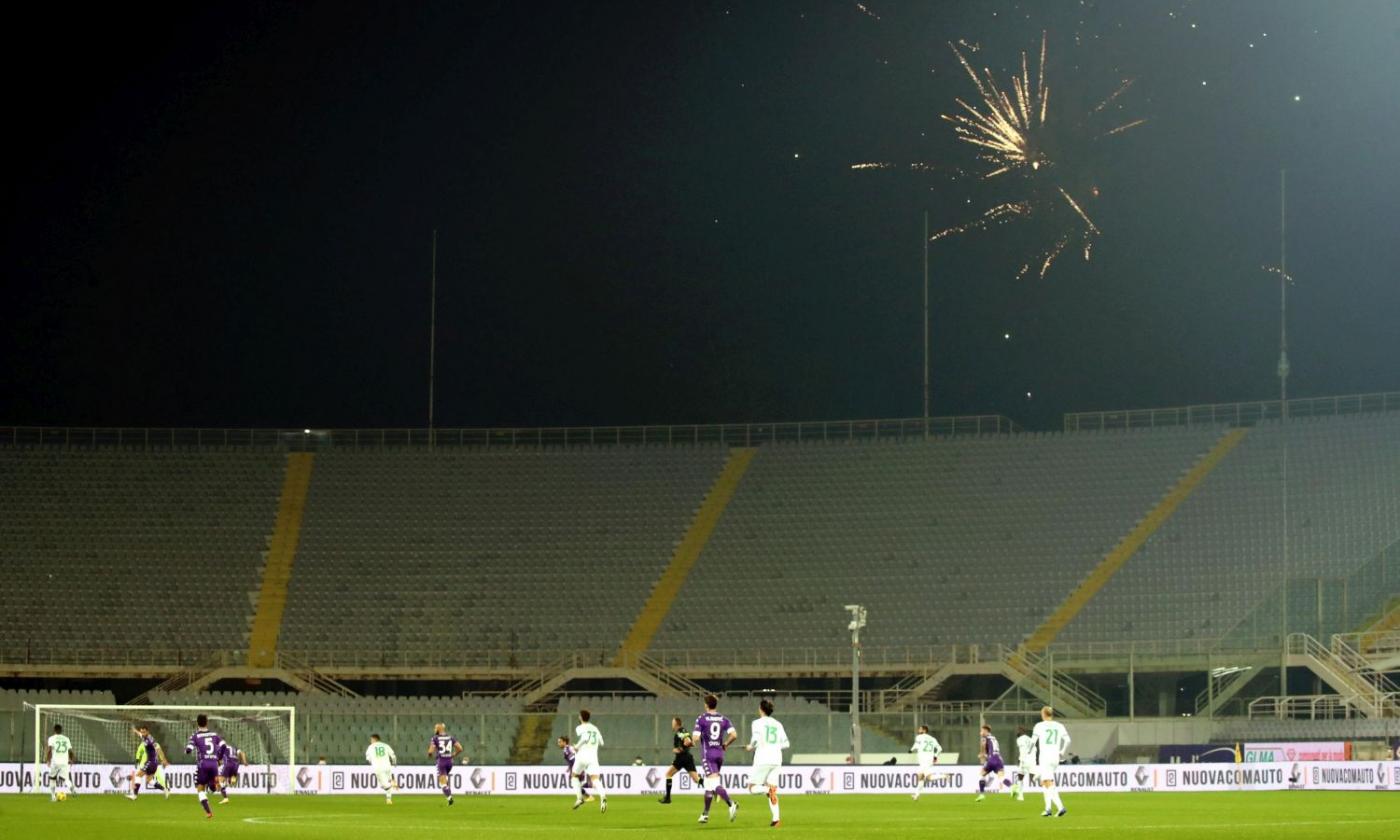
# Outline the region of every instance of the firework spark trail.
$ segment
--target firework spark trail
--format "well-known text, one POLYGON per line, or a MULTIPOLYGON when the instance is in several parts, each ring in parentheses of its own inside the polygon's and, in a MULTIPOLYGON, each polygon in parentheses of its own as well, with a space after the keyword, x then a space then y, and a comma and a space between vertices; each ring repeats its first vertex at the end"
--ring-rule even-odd
MULTIPOLYGON (((1039 279, 1044 279, 1052 263, 1069 244, 1069 236, 1062 236, 1054 245, 1039 254, 1035 259, 1041 262, 1038 273, 1039 279)), ((1031 269, 1032 262, 1023 263, 1016 276, 1019 279, 1025 276, 1031 269)))
MULTIPOLYGON (((942 175, 954 180, 968 177, 968 173, 962 169, 923 162, 913 162, 906 166, 910 171, 942 175)), ((869 161, 849 165, 852 171, 891 170, 904 168, 906 165, 886 161, 869 161)))
POLYGON ((1103 100, 1093 109, 1092 113, 1096 113, 1100 112, 1130 88, 1134 83, 1135 79, 1125 79, 1116 90, 1103 100))
POLYGON ((863 3, 858 2, 854 4, 856 9, 865 15, 877 21, 881 20, 880 16, 874 12, 867 6, 863 3))
MULTIPOLYGON (((953 98, 958 108, 939 116, 951 125, 955 138, 975 148, 975 158, 986 167, 975 174, 921 164, 910 165, 912 171, 945 172, 985 180, 1018 173, 1024 177, 1029 197, 999 203, 965 223, 933 233, 930 242, 1027 218, 1050 217, 1064 226, 1051 244, 1023 263, 1017 277, 1035 271, 1042 279, 1071 243, 1078 243, 1086 261, 1091 258, 1094 240, 1102 233, 1080 201, 1061 183, 1046 183, 1043 171, 1063 161, 1047 155, 1048 144, 1046 135, 1050 86, 1047 82, 1048 34, 1043 31, 1035 74, 1031 72, 1032 61, 1027 50, 1021 53, 1020 67, 1007 74, 1007 83, 1003 86, 989 68, 976 69, 967 56, 981 47, 963 40, 948 44, 977 92, 976 99, 953 98), (1074 213, 1066 216, 1064 206, 1074 213)), ((1081 142, 1120 134, 1145 123, 1145 119, 1132 119, 1096 135, 1082 122, 1075 127, 1075 139, 1081 142)), ((1134 84, 1129 78, 1087 113, 1091 117, 1107 110, 1134 84)), ((851 165, 853 170, 900 169, 899 165, 886 162, 868 162, 851 165)), ((856 8, 876 18, 862 3, 856 8)))
POLYGON ((1101 232, 1077 201, 1062 187, 1057 187, 1058 191, 1069 205, 1078 215, 1084 223, 1088 232, 1095 235, 1101 232))
POLYGON ((960 234, 975 230, 984 230, 994 224, 1003 224, 1019 217, 1023 217, 1030 214, 1031 210, 1030 204, 1026 202, 1010 202, 997 205, 987 210, 979 217, 972 221, 936 232, 930 236, 930 242, 939 240, 946 237, 960 234))
POLYGON ((1109 130, 1099 136, 1104 137, 1116 135, 1143 124, 1147 122, 1146 118, 1141 118, 1109 130))

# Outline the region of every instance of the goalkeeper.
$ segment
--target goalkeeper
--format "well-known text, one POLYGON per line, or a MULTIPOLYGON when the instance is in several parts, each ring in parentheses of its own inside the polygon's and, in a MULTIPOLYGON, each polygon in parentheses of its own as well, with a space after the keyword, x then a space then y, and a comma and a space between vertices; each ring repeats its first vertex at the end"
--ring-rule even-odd
POLYGON ((140 739, 136 752, 135 772, 132 777, 132 790, 126 797, 136 801, 143 779, 149 780, 149 786, 154 789, 163 791, 166 798, 170 797, 170 791, 165 781, 164 769, 169 763, 160 745, 153 738, 148 727, 141 724, 133 730, 140 739))

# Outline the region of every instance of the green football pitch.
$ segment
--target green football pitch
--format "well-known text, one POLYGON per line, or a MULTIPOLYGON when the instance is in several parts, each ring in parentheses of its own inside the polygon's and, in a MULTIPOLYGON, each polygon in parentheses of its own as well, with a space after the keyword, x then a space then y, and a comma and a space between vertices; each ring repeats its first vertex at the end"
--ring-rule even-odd
MULTIPOLYGON (((144 838, 151 837, 330 838, 358 840, 468 832, 483 837, 540 837, 566 830, 569 840, 694 832, 735 838, 771 835, 767 802, 760 796, 741 796, 737 821, 731 824, 718 804, 708 825, 696 824, 700 800, 689 796, 667 807, 648 797, 615 796, 603 815, 594 803, 572 812, 570 797, 459 797, 451 808, 438 796, 399 796, 390 807, 380 797, 237 797, 227 806, 214 805, 215 819, 206 820, 193 795, 144 796, 137 803, 114 795, 88 795, 53 804, 46 795, 0 796, 0 838, 144 838)), ((1032 794, 1022 803, 1000 794, 978 804, 971 796, 929 795, 915 803, 907 796, 793 796, 783 799, 783 833, 816 838, 905 838, 995 836, 1040 837, 1178 837, 1275 838, 1395 837, 1400 829, 1400 793, 1294 791, 1282 792, 1174 794, 1064 794, 1069 814, 1062 819, 1041 818, 1041 796, 1032 794)))

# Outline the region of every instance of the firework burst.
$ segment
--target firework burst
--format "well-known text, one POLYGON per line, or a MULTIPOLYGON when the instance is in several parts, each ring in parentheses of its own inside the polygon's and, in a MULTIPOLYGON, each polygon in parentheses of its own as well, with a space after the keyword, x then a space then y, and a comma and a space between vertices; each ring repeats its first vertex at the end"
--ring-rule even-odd
MULTIPOLYGON (((1074 244, 1087 261, 1091 256, 1094 240, 1102 232, 1056 170, 1062 162, 1051 152, 1056 139, 1065 140, 1064 130, 1051 131, 1050 88, 1046 81, 1047 39, 1043 32, 1034 74, 1029 54, 1022 51, 1019 72, 1010 74, 1009 85, 1002 85, 989 69, 976 70, 958 44, 949 44, 978 94, 975 104, 956 97, 957 111, 940 116, 952 125, 957 139, 976 148, 976 157, 986 169, 974 176, 983 180, 1021 177, 1027 191, 1024 197, 995 204, 967 222, 935 232, 932 241, 1026 219, 1039 218, 1062 220, 1060 232, 1046 245, 1022 262, 1018 278, 1034 270, 1043 279, 1059 256, 1074 244)), ((1141 118, 1093 131, 1083 129, 1098 115, 1109 113, 1111 107, 1133 84, 1129 78, 1096 105, 1081 123, 1077 139, 1086 142, 1117 135, 1145 123, 1141 118)), ((916 163, 909 168, 923 172, 942 171, 961 178, 966 172, 916 163)), ((863 163, 852 166, 856 170, 897 168, 891 163, 863 163)), ((962 41, 969 53, 976 49, 962 41)))

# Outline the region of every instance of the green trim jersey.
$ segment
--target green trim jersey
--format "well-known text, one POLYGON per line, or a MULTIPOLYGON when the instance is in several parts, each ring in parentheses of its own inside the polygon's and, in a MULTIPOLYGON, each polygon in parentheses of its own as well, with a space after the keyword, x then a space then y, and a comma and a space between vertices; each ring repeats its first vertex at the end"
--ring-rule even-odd
POLYGON ((751 738, 750 745, 755 748, 753 763, 756 766, 777 766, 782 764, 782 750, 791 746, 782 723, 771 717, 761 716, 751 721, 751 738))
POLYGON ((577 759, 587 764, 596 765, 598 761, 598 749, 604 743, 599 728, 590 722, 584 722, 577 726, 575 732, 576 737, 577 759))
POLYGON ((1037 764, 1041 766, 1054 766, 1059 764, 1063 756, 1067 752, 1070 742, 1070 737, 1064 725, 1056 720, 1036 722, 1033 733, 1037 755, 1037 764))
POLYGON ((72 749, 72 743, 66 735, 54 734, 48 738, 47 745, 51 752, 51 765, 66 765, 70 763, 70 756, 72 749))
POLYGON ((931 764, 942 751, 941 744, 931 734, 921 733, 915 737, 911 751, 916 753, 920 762, 931 764))
POLYGON ((392 747, 381 741, 369 744, 365 754, 366 761, 376 769, 386 769, 396 765, 397 761, 396 755, 392 747))

